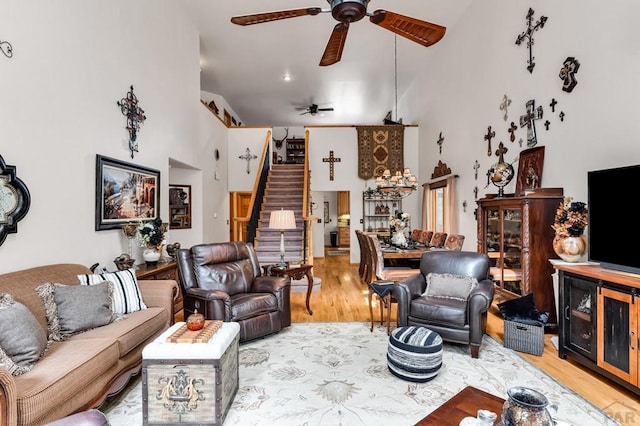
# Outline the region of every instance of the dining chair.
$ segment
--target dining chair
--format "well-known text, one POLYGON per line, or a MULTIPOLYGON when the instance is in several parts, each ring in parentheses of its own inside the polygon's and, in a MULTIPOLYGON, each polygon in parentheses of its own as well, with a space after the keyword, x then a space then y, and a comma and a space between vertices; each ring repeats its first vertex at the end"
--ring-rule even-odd
POLYGON ((454 250, 458 251, 462 250, 462 247, 464 242, 465 236, 460 234, 452 234, 447 237, 445 242, 444 244, 444 248, 450 250, 454 250))
POLYGON ((421 270, 403 266, 385 266, 382 248, 379 240, 375 234, 363 234, 368 245, 369 263, 371 273, 368 274, 368 299, 371 321, 371 331, 373 331, 374 320, 372 302, 374 293, 379 298, 380 316, 380 322, 383 323, 384 317, 386 311, 387 329, 387 333, 390 334, 390 327, 391 307, 395 300, 392 296, 392 290, 394 283, 415 275, 419 274, 421 270))
POLYGON ((419 241, 422 231, 421 229, 413 229, 411 233, 411 237, 412 241, 419 241))
POLYGON ((440 248, 444 248, 444 244, 446 240, 447 236, 447 233, 441 232, 435 232, 429 244, 430 247, 440 248))
POLYGON ((433 236, 433 231, 423 230, 421 230, 421 233, 419 239, 418 238, 419 243, 423 244, 427 247, 429 245, 433 236))
POLYGON ((362 230, 357 229, 355 232, 359 246, 360 250, 359 276, 363 281, 363 282, 367 283, 366 277, 370 270, 367 260, 369 256, 368 252, 367 243, 365 239, 366 238, 362 230))

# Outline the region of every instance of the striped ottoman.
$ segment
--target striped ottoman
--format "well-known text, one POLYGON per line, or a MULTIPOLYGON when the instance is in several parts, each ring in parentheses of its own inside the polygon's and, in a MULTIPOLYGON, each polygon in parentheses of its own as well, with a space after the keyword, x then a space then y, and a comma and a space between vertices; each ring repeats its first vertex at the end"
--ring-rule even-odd
POLYGON ((388 367, 391 373, 402 379, 414 382, 426 382, 432 380, 438 373, 442 365, 443 341, 439 334, 421 326, 406 326, 395 329, 391 334, 389 340, 387 356, 388 367))

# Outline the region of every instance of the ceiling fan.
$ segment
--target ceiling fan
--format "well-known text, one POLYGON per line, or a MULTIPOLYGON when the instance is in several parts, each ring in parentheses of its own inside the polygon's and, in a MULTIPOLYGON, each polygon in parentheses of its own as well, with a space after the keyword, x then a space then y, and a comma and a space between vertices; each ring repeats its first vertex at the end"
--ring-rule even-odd
POLYGON ((269 12, 231 17, 231 23, 244 26, 308 15, 314 16, 323 13, 331 12, 332 16, 339 22, 332 31, 319 65, 326 66, 334 64, 340 61, 344 47, 350 23, 358 21, 369 15, 370 22, 426 47, 430 46, 436 43, 445 35, 446 28, 442 26, 392 12, 380 9, 373 12, 367 12, 367 7, 370 0, 327 0, 331 8, 325 9, 315 7, 269 12))
POLYGON ((309 115, 315 116, 318 112, 333 111, 335 109, 331 107, 327 108, 319 108, 317 104, 312 104, 305 108, 300 108, 302 109, 306 109, 304 113, 303 111, 300 115, 311 114, 309 115))

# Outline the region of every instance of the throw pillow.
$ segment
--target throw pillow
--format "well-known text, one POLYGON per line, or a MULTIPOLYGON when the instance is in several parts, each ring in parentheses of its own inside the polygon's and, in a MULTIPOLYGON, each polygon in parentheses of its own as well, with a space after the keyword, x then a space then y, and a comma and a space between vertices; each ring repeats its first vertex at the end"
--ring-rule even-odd
POLYGON ((0 294, 0 363, 14 376, 20 375, 30 371, 32 367, 41 356, 47 347, 47 336, 30 310, 24 305, 15 301, 10 294, 0 294))
POLYGON ((466 300, 471 292, 478 284, 477 278, 472 277, 455 275, 447 273, 443 274, 429 273, 426 278, 427 286, 425 291, 422 296, 429 297, 435 297, 450 298, 462 300, 466 300))
POLYGON ((113 302, 112 309, 115 314, 125 314, 142 310, 147 309, 140 292, 135 272, 130 269, 111 273, 108 272, 99 274, 78 275, 79 282, 83 285, 94 285, 105 281, 109 281, 113 283, 113 302))
POLYGON ((108 324, 114 320, 114 315, 111 309, 112 301, 112 282, 106 281, 97 285, 91 286, 67 285, 47 283, 36 288, 38 295, 42 298, 48 323, 50 340, 62 340, 66 337, 87 330, 108 324))

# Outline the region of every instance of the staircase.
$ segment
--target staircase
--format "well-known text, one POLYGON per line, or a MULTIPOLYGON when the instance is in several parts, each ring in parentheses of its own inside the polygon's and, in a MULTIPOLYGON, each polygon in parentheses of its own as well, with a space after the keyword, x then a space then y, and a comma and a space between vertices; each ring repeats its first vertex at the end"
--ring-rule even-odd
POLYGON ((285 249, 285 262, 303 262, 303 249, 304 245, 303 232, 304 227, 302 218, 304 173, 304 164, 274 164, 270 170, 267 179, 266 187, 254 244, 257 256, 261 265, 278 263, 280 259, 280 229, 269 229, 269 220, 271 211, 281 209, 294 211, 297 228, 284 231, 285 249))

